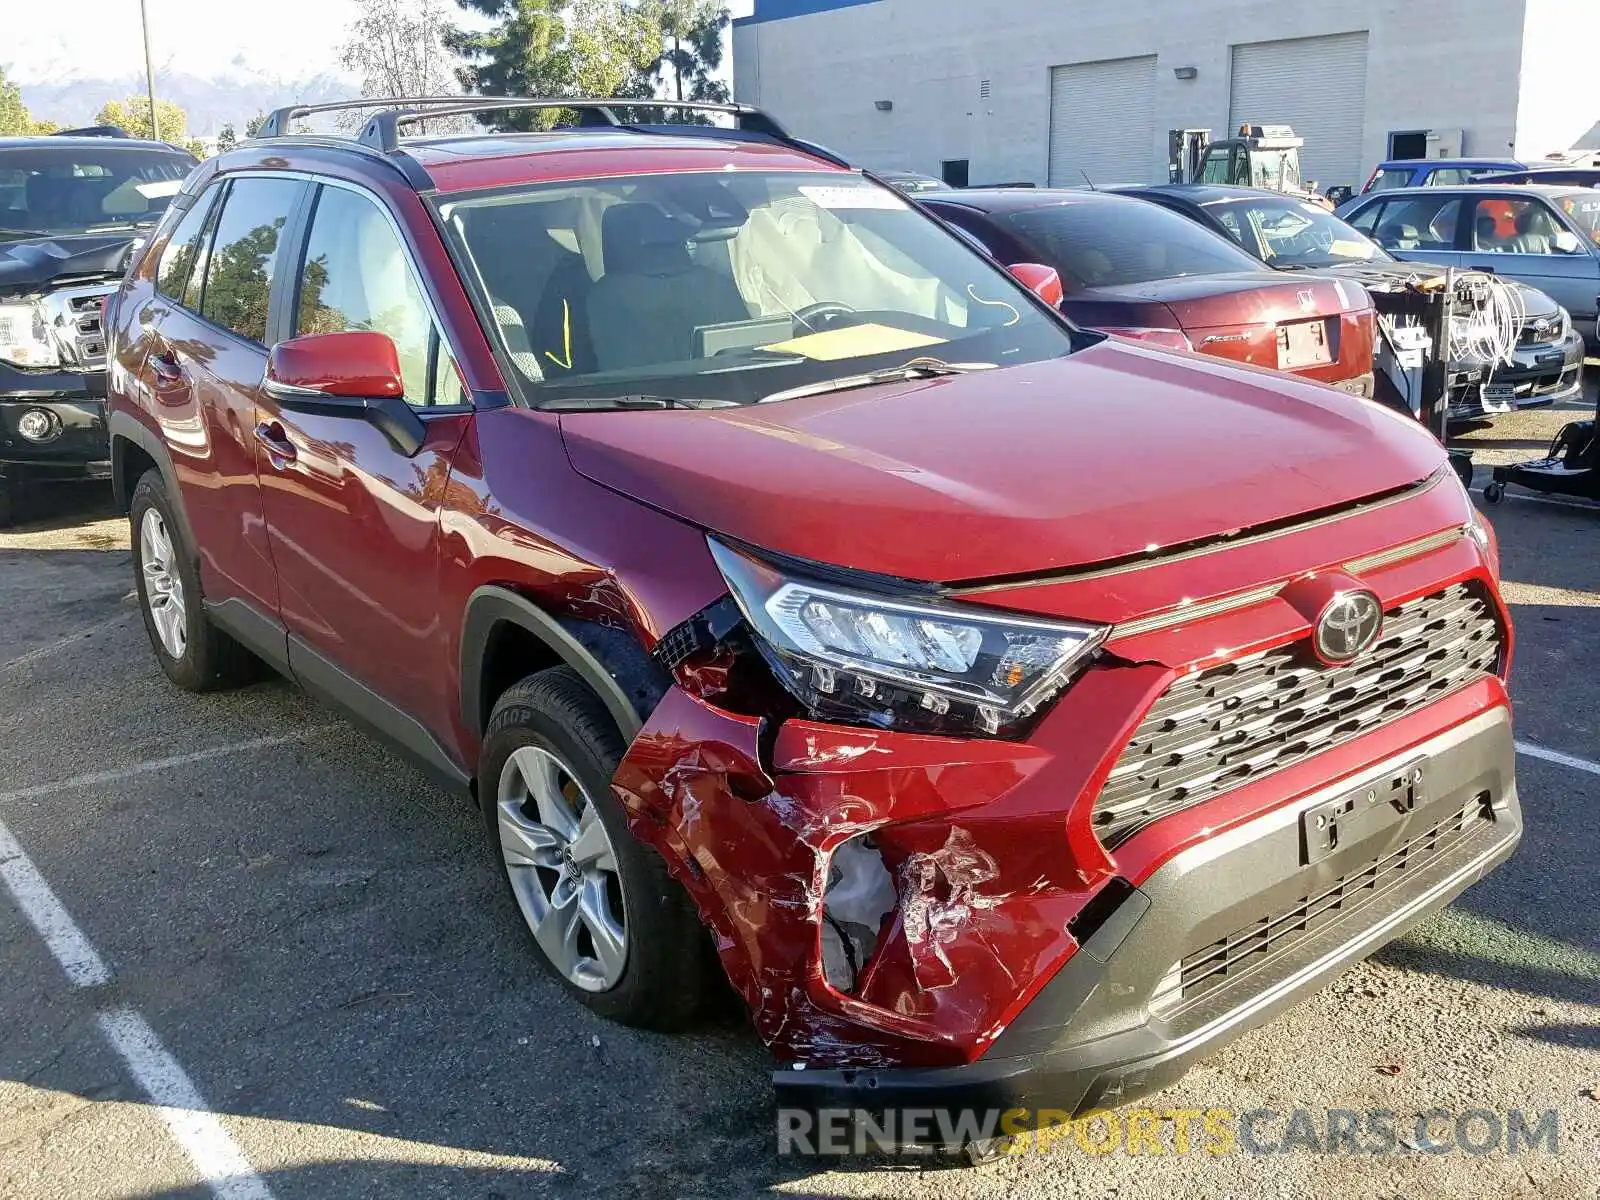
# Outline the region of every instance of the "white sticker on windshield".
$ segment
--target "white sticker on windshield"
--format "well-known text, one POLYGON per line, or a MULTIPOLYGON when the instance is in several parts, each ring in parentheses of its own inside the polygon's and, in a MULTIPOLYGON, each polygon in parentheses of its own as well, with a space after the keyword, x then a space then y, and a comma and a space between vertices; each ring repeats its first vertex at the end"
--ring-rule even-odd
POLYGON ((910 204, 897 193, 887 188, 871 186, 834 186, 800 185, 799 192, 819 207, 832 211, 873 209, 878 210, 897 210, 909 208, 910 204))
POLYGON ((143 182, 136 184, 135 189, 138 193, 148 199, 152 199, 172 196, 178 193, 182 186, 182 180, 164 180, 143 182))

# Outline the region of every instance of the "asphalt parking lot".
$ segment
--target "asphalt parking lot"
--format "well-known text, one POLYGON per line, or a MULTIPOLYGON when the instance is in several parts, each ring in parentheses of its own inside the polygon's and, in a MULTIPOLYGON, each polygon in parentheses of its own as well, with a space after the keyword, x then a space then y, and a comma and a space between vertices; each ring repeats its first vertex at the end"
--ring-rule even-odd
MULTIPOLYGON (((1600 1131, 1600 821, 1600 510, 1513 498, 1493 511, 1517 628, 1518 771, 1528 833, 1515 859, 1439 916, 1280 1020, 1203 1063, 1152 1107, 1206 1109, 1556 1110, 1559 1151, 1430 1154, 1402 1145, 1393 1155, 1087 1154, 1070 1142, 968 1171, 777 1158, 766 1052, 734 1014, 676 1039, 609 1026, 568 1001, 538 967, 483 844, 476 815, 340 719, 279 681, 204 699, 177 692, 158 672, 133 603, 126 529, 97 491, 54 496, 63 511, 0 535, 0 829, 0 870, 14 891, 44 883, 73 923, 48 944, 0 889, 0 1196, 65 1198, 206 1196, 205 1171, 223 1195, 296 1197, 735 1196, 1596 1196, 1600 1131), (88 951, 71 978, 59 963, 62 944, 88 951)), ((1538 454, 1569 411, 1519 414, 1466 438, 1484 465, 1538 454)))

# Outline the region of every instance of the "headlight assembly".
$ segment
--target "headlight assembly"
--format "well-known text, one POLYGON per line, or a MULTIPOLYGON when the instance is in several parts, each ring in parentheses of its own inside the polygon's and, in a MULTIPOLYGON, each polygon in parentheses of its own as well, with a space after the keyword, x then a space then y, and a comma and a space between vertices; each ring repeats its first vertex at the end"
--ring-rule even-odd
POLYGON ((1056 698, 1105 637, 1105 627, 1033 619, 974 608, 878 594, 788 574, 710 538, 710 548, 761 651, 785 688, 816 718, 905 730, 971 735, 1016 736, 1034 714, 1056 698))
POLYGON ((17 366, 32 367, 56 367, 60 365, 59 355, 40 308, 32 303, 0 304, 0 359, 17 366))

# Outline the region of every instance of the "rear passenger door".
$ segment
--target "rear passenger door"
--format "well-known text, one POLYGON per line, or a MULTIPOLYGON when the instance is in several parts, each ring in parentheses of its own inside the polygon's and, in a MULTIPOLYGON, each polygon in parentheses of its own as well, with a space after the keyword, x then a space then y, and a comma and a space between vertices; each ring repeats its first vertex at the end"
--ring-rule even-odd
POLYGON ((265 531, 256 467, 255 396, 265 367, 270 292, 278 267, 282 231, 306 188, 302 180, 280 177, 234 177, 211 185, 177 226, 158 263, 156 298, 139 315, 144 345, 140 369, 171 456, 200 565, 202 585, 208 604, 247 608, 260 622, 276 620, 277 588, 265 531))
POLYGON ((378 428, 361 420, 286 410, 262 390, 255 416, 262 447, 260 469, 268 536, 279 579, 280 611, 289 634, 289 658, 297 678, 347 703, 384 731, 430 756, 435 733, 449 729, 449 703, 441 657, 444 618, 439 609, 439 519, 454 453, 471 419, 472 408, 403 231, 379 196, 343 182, 324 181, 315 186, 292 249, 281 308, 283 338, 361 329, 385 333, 397 345, 406 398, 428 427, 423 447, 414 455, 403 454, 378 428))

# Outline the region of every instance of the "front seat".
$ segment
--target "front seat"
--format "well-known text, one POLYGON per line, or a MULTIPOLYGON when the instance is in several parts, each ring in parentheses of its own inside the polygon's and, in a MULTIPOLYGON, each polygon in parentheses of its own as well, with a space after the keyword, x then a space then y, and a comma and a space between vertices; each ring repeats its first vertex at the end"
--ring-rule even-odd
POLYGON ((689 255, 687 227, 651 203, 622 203, 607 209, 602 220, 601 237, 605 274, 592 285, 587 304, 591 341, 599 372, 685 361, 697 356, 696 331, 699 327, 751 319, 751 311, 730 277, 695 264, 689 255))

